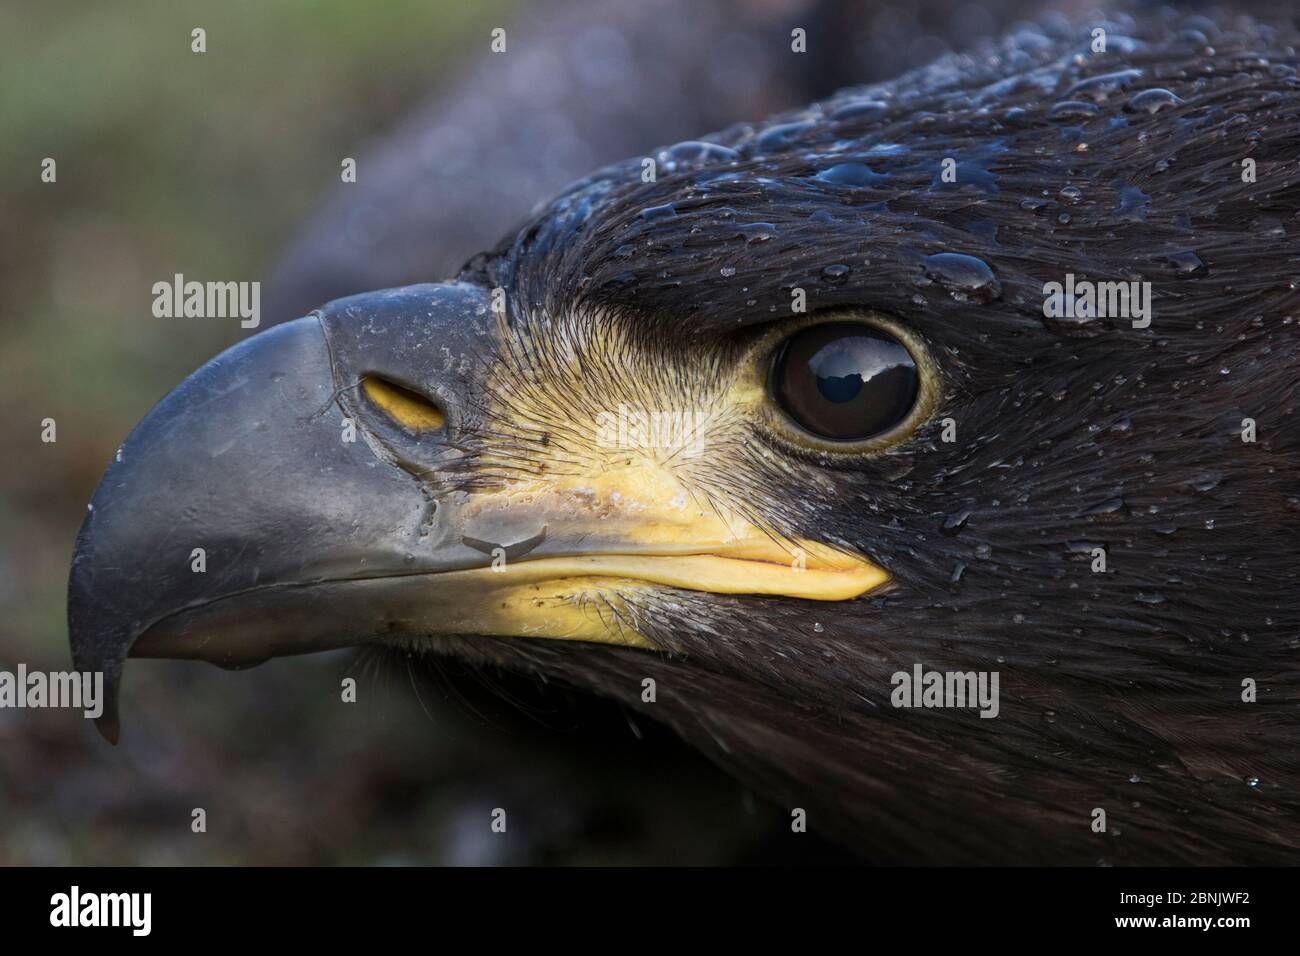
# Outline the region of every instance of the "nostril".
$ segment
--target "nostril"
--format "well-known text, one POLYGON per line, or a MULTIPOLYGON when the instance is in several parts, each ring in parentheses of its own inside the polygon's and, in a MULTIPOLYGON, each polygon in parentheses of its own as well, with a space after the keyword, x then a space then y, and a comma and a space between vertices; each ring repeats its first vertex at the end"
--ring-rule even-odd
POLYGON ((416 433, 438 430, 445 426, 446 417, 442 410, 429 399, 414 391, 377 376, 364 376, 360 385, 367 398, 398 424, 409 431, 416 433))

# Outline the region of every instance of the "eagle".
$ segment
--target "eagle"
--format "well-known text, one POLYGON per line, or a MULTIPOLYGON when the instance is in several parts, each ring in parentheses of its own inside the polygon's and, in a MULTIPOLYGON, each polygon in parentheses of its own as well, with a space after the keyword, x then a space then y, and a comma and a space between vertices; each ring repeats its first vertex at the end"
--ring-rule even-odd
POLYGON ((450 279, 348 296, 244 340, 191 374, 137 425, 100 481, 76 542, 69 583, 69 634, 75 666, 104 673, 108 699, 100 730, 115 742, 126 658, 191 658, 239 669, 276 656, 375 644, 531 675, 624 702, 670 729, 750 787, 871 862, 1228 864, 1294 862, 1300 849, 1300 587, 1300 89, 1297 27, 1283 20, 1189 17, 1164 10, 1106 28, 1021 25, 978 55, 951 55, 915 72, 610 165, 572 184, 450 279))

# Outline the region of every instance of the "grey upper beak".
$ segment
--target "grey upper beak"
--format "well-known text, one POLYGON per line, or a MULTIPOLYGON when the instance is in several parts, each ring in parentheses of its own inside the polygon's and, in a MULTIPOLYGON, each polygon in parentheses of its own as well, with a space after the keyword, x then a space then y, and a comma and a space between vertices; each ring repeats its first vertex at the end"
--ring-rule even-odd
POLYGON ((430 392, 464 394, 458 383, 413 381, 403 368, 437 367, 423 351, 463 349, 469 317, 483 314, 481 291, 452 284, 419 286, 339 300, 321 312, 251 337, 204 365, 154 407, 128 438, 100 481, 77 539, 70 577, 68 617, 73 661, 80 671, 103 671, 106 700, 99 730, 112 741, 119 734, 118 701, 123 664, 129 653, 143 655, 199 657, 229 666, 246 666, 269 656, 353 643, 346 614, 325 634, 304 635, 284 627, 273 637, 226 632, 219 642, 209 641, 201 625, 170 637, 140 636, 177 615, 237 595, 330 581, 412 574, 445 568, 465 559, 444 547, 449 534, 426 488, 362 426, 347 441, 345 393, 384 362, 397 366, 392 377, 430 392))

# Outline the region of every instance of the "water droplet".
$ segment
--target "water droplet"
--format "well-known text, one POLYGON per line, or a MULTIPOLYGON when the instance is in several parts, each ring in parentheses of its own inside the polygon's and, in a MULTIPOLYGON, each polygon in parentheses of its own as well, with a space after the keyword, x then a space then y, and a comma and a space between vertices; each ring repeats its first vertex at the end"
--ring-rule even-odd
POLYGON ((1105 100, 1111 95, 1124 89, 1142 76, 1142 71, 1137 69, 1129 69, 1100 75, 1082 80, 1076 83, 1066 91, 1066 99, 1078 97, 1099 101, 1105 100))
POLYGON ((1134 784, 1142 782, 1140 777, 1137 773, 1133 773, 1129 778, 1129 782, 1134 784))
POLYGON ((1181 105, 1184 101, 1168 89, 1160 88, 1152 88, 1138 93, 1131 98, 1124 109, 1130 112, 1142 112, 1153 114, 1170 107, 1181 105))
POLYGON ((721 277, 731 277, 735 275, 736 271, 735 267, 731 266, 724 266, 719 269, 721 277))
POLYGON ((781 149, 805 132, 815 128, 816 124, 810 121, 803 121, 777 125, 769 128, 759 135, 754 145, 758 153, 781 149))
POLYGON ((1136 186, 1122 186, 1120 192, 1120 204, 1117 210, 1119 221, 1136 222, 1145 221, 1147 216, 1147 206, 1151 197, 1136 186))
POLYGON ((1075 100, 1068 100, 1055 103, 1049 111, 1049 118, 1056 120, 1074 120, 1091 118, 1100 112, 1100 108, 1094 103, 1075 100))
POLYGON ((844 102, 833 110, 830 115, 831 120, 839 121, 861 117, 877 117, 887 111, 888 107, 887 103, 877 100, 865 98, 854 98, 844 102))
POLYGON ((904 144, 888 142, 879 142, 871 145, 867 150, 866 155, 871 156, 892 156, 906 153, 907 148, 904 144))
POLYGON ((837 263, 829 265, 823 268, 822 274, 827 280, 835 282, 842 281, 848 276, 851 270, 849 266, 837 263))
POLYGON ((924 266, 925 276, 946 289, 957 301, 982 303, 991 301, 1001 296, 1001 285, 986 262, 976 257, 958 253, 940 253, 925 257, 924 266))
POLYGON ((1085 510, 1083 514, 1102 518, 1122 516, 1127 509, 1124 499, 1117 497, 1104 501, 1085 510))
POLYGON ((889 178, 887 174, 877 173, 864 163, 842 163, 831 167, 818 173, 814 178, 819 181, 835 185, 859 188, 872 186, 889 178))
POLYGON ((1072 204, 1076 204, 1082 201, 1083 197, 1083 192, 1079 187, 1072 185, 1067 185, 1060 190, 1059 195, 1063 200, 1072 204))
POLYGON ((970 509, 964 509, 946 516, 941 525, 940 531, 950 536, 958 534, 965 526, 972 512, 970 509))
POLYGON ((665 171, 670 172, 685 168, 694 168, 716 163, 737 161, 741 157, 738 152, 722 145, 700 141, 684 141, 660 151, 657 156, 658 163, 665 171))
POLYGON ((646 221, 657 221, 675 218, 677 214, 675 208, 672 204, 663 204, 642 209, 639 214, 639 217, 646 221))
POLYGON ((813 628, 816 633, 823 633, 825 629, 823 625, 819 622, 814 624, 814 628, 813 628))
POLYGON ((1249 776, 1251 777, 1246 777, 1244 781, 1246 785, 1253 788, 1258 786, 1260 782, 1259 777, 1249 776))
POLYGON ((1174 267, 1178 274, 1188 276, 1206 274, 1208 271, 1203 262, 1195 252, 1190 250, 1180 250, 1164 254, 1161 258, 1170 263, 1174 267))
POLYGON ((933 168, 930 188, 940 190, 975 190, 987 193, 999 192, 998 176, 992 169, 1007 153, 1006 140, 998 139, 963 147, 955 153, 956 168, 954 181, 945 181, 945 171, 942 165, 933 168))

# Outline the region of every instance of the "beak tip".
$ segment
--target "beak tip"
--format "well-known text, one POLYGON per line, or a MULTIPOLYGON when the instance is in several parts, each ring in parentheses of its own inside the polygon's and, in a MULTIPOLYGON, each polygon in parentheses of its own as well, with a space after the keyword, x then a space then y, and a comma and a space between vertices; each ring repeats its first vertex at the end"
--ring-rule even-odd
POLYGON ((120 738, 120 722, 116 714, 105 714, 95 719, 95 725, 101 736, 110 744, 116 746, 120 738))

